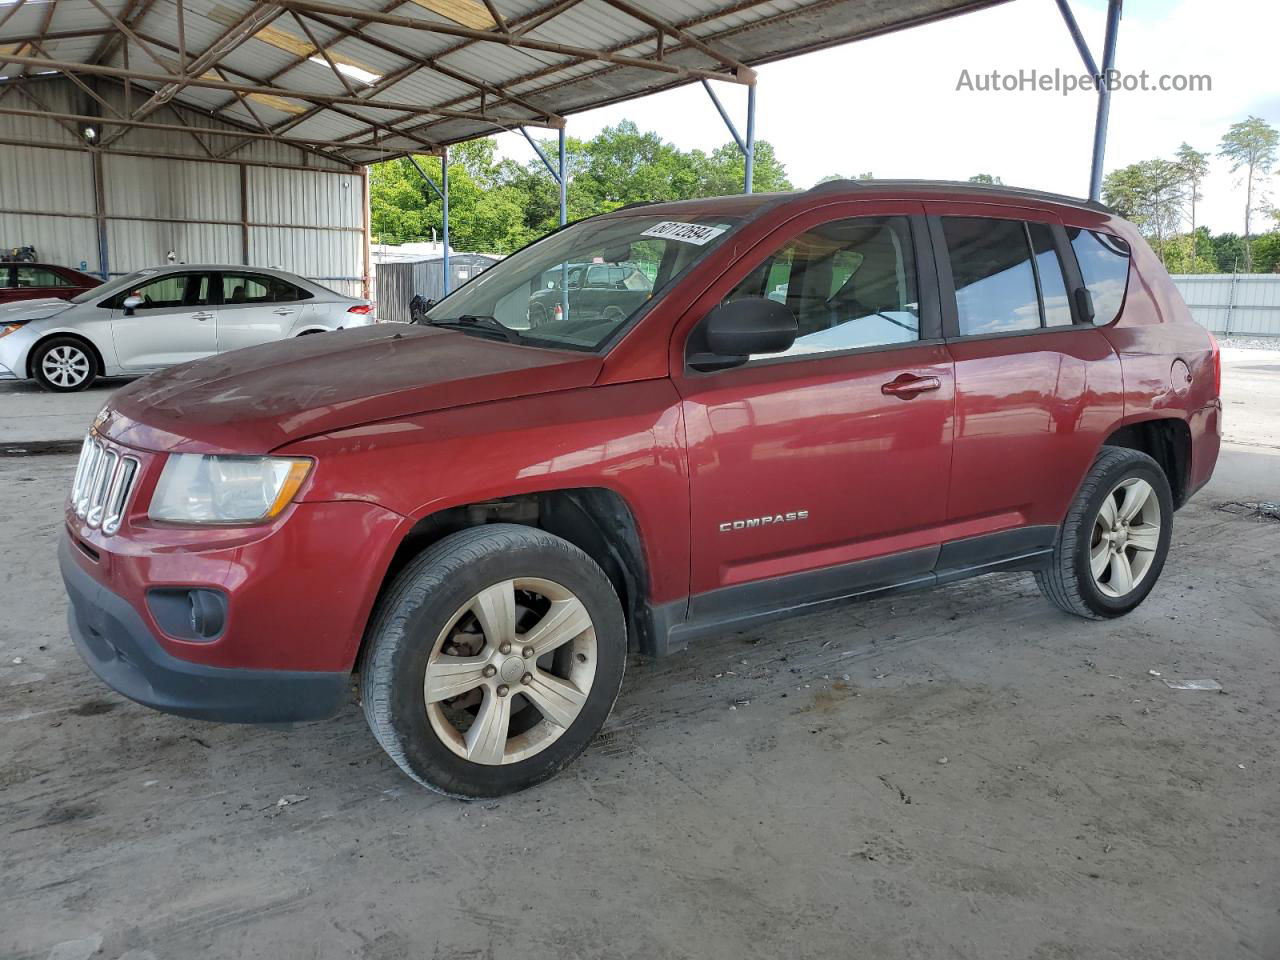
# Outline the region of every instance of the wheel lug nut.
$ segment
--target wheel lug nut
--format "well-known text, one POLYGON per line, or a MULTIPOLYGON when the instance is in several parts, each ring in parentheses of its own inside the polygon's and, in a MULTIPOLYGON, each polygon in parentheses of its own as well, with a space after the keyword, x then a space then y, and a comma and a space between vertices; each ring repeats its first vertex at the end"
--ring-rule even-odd
POLYGON ((525 646, 522 651, 522 655, 525 659, 529 659, 533 658, 535 651, 531 646, 525 646))
POLYGON ((493 676, 497 673, 496 667, 491 664, 485 666, 482 672, 484 677, 488 678, 493 676))
POLYGON ((531 683, 533 678, 531 673, 525 673, 521 678, 521 683, 527 685, 531 683))
POLYGON ((503 642, 499 647, 499 652, 502 654, 509 654, 511 650, 511 644, 508 642, 503 642))
POLYGON ((500 697, 504 697, 508 695, 509 691, 509 687, 505 684, 498 686, 496 693, 500 697))

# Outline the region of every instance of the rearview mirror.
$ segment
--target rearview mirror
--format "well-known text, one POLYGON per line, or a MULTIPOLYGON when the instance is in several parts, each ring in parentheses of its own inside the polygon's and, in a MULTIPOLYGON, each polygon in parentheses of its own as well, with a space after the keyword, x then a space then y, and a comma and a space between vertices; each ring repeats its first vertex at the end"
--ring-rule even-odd
POLYGON ((708 313, 690 339, 689 364, 697 370, 716 370, 741 365, 753 355, 779 353, 790 348, 796 339, 798 328, 796 318, 788 307, 773 300, 752 297, 718 305, 708 313))
POLYGON ((125 298, 122 303, 126 315, 132 315, 133 311, 144 304, 143 298, 136 295, 132 295, 125 298))

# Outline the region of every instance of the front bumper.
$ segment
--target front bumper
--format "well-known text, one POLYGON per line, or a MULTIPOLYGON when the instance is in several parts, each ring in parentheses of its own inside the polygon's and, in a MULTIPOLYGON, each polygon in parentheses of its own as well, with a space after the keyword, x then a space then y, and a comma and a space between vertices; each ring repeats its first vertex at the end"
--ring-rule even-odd
POLYGON ((96 581, 71 555, 76 548, 65 533, 59 544, 59 563, 69 599, 68 621, 71 636, 84 661, 109 686, 130 699, 158 710, 197 719, 249 723, 280 723, 325 719, 337 713, 348 696, 350 672, 242 669, 211 666, 179 659, 166 652, 141 616, 131 604, 96 581))

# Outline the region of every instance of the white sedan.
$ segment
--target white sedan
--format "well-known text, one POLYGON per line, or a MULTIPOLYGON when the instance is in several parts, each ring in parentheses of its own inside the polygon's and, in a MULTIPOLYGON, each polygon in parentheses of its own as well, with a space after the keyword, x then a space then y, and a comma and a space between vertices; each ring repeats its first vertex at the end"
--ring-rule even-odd
POLYGON ((68 301, 51 299, 16 302, 0 306, 0 381, 33 379, 49 390, 66 392, 84 389, 98 376, 137 376, 173 365, 252 345, 376 322, 370 301, 346 297, 301 277, 278 270, 232 266, 176 265, 140 270, 88 291, 68 301))

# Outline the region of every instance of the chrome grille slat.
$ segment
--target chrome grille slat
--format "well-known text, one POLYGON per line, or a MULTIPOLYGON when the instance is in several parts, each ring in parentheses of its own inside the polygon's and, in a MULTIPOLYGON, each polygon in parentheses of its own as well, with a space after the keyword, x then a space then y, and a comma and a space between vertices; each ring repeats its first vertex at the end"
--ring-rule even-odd
POLYGON ((121 525, 129 497, 140 470, 140 463, 137 459, 119 453, 91 433, 82 447, 81 455, 73 483, 71 502, 76 514, 91 527, 101 527, 106 534, 115 533, 121 525))

